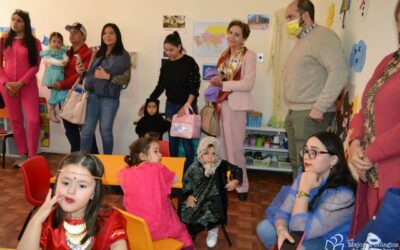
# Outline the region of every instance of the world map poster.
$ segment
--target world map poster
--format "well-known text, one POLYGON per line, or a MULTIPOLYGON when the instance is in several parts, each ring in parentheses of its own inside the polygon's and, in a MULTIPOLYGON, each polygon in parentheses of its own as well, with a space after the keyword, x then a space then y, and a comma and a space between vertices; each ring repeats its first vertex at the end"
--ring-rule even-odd
POLYGON ((219 57, 222 52, 227 48, 226 33, 228 22, 199 21, 193 23, 193 57, 210 57, 215 58, 219 57))

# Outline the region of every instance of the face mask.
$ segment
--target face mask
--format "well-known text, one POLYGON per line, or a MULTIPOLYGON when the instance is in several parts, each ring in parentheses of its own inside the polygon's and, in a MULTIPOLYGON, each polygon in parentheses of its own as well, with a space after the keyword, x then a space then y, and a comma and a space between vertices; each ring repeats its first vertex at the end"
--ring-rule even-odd
POLYGON ((301 27, 298 19, 296 19, 286 23, 286 27, 289 34, 293 36, 298 36, 302 30, 302 27, 301 27))

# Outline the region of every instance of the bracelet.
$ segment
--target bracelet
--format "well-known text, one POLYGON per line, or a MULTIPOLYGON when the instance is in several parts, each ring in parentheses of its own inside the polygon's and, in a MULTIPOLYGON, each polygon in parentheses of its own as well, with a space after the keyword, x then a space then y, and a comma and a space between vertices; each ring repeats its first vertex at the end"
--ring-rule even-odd
POLYGON ((277 236, 280 230, 284 230, 288 232, 288 228, 284 226, 278 226, 276 229, 276 232, 277 236))
POLYGON ((309 201, 310 200, 310 196, 309 193, 305 192, 301 190, 300 189, 296 195, 296 199, 297 198, 309 201))

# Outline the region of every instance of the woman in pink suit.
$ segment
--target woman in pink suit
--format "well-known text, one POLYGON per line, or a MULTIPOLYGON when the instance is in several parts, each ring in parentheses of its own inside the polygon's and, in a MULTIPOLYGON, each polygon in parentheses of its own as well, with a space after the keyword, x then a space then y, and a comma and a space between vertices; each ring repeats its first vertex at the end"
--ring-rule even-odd
POLYGON ((220 131, 219 140, 221 143, 222 158, 242 168, 243 172, 243 183, 236 189, 239 194, 240 200, 246 200, 249 186, 246 169, 246 164, 244 154, 244 146, 246 123, 246 111, 253 109, 253 101, 250 93, 255 83, 256 69, 256 57, 255 53, 244 46, 244 43, 250 35, 250 29, 248 25, 239 20, 232 20, 228 26, 227 31, 227 35, 228 49, 222 53, 218 61, 217 66, 219 74, 210 79, 211 85, 220 87, 220 91, 216 105, 217 112, 220 112, 220 131))
POLYGON ((29 13, 21 10, 17 10, 12 14, 10 31, 0 39, 0 63, 0 81, 0 90, 5 102, 10 118, 19 155, 19 159, 13 165, 18 165, 24 160, 37 154, 40 125, 38 91, 36 75, 39 69, 41 45, 39 41, 33 36, 30 21, 29 13), (25 132, 24 125, 23 112, 27 120, 27 133, 25 132))
MULTIPOLYGON (((400 91, 400 50, 386 56, 378 65, 372 77, 364 89, 361 108, 359 112, 353 119, 351 123, 352 132, 350 135, 350 162, 356 171, 359 177, 359 181, 357 189, 355 212, 354 211, 352 230, 349 238, 353 238, 368 221, 376 214, 385 193, 390 187, 400 187, 400 177, 399 173, 400 159, 400 120, 399 111, 400 101, 399 97, 400 91)), ((398 1, 395 10, 395 18, 397 26, 397 31, 400 32, 400 1, 398 1)))

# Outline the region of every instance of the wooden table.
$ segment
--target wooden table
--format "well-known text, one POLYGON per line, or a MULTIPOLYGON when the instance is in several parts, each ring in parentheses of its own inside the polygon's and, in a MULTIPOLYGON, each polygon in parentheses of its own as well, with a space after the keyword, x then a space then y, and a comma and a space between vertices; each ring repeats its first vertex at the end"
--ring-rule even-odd
MULTIPOLYGON (((117 179, 118 172, 122 169, 127 165, 124 161, 125 155, 107 155, 99 154, 95 156, 100 159, 104 166, 105 170, 104 175, 102 179, 103 181, 103 185, 108 186, 119 186, 117 179)), ((185 158, 181 157, 162 157, 161 162, 163 164, 177 175, 178 179, 177 182, 173 183, 172 188, 177 189, 182 189, 182 182, 184 166, 185 158)), ((51 183, 55 183, 55 177, 51 177, 51 183)))

